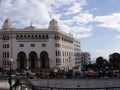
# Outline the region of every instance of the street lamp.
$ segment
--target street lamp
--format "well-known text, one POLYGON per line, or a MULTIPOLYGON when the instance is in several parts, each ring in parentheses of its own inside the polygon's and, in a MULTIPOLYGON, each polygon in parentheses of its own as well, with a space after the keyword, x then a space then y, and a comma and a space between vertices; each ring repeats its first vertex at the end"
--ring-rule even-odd
POLYGON ((11 78, 12 71, 12 67, 13 59, 11 57, 8 61, 10 62, 10 66, 9 77, 9 81, 8 81, 10 86, 9 90, 12 90, 12 76, 11 78))
POLYGON ((27 80, 29 76, 28 68, 29 70, 29 67, 28 67, 26 67, 27 73, 26 71, 27 80))

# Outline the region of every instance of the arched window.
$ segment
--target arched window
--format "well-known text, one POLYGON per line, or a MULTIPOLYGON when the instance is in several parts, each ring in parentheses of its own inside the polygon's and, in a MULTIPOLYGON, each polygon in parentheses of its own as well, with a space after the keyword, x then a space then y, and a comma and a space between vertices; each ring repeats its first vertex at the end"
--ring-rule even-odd
POLYGON ((41 39, 41 35, 39 35, 39 39, 41 39))
POLYGON ((43 40, 45 38, 43 34, 42 37, 43 40))
POLYGON ((9 52, 7 52, 7 58, 9 58, 9 52))
POLYGON ((36 38, 39 36, 35 35, 35 39, 36 38))
POLYGON ((24 35, 25 40, 26 39, 26 35, 24 35))
POLYGON ((28 39, 30 39, 30 35, 28 35, 28 39))
POLYGON ((20 38, 23 39, 23 35, 20 35, 20 38))
POLYGON ((46 39, 48 39, 48 35, 46 35, 46 39))
POLYGON ((33 36, 32 34, 31 39, 34 39, 34 35, 33 36))
POLYGON ((16 39, 19 39, 19 35, 16 35, 16 39))

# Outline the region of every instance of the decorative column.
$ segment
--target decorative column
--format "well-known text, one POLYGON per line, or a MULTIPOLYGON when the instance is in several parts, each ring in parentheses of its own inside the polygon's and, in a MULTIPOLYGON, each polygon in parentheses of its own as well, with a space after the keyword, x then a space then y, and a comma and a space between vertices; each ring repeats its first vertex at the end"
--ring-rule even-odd
POLYGON ((38 57, 35 61, 35 69, 38 69, 39 68, 38 64, 39 64, 38 60, 39 61, 38 57))
POLYGON ((39 59, 39 68, 41 68, 41 59, 39 59))
POLYGON ((40 61, 39 57, 36 61, 36 68, 39 69, 40 67, 40 61))
POLYGON ((26 61, 26 67, 30 68, 28 67, 30 67, 29 64, 29 59, 26 59, 27 63, 26 61))

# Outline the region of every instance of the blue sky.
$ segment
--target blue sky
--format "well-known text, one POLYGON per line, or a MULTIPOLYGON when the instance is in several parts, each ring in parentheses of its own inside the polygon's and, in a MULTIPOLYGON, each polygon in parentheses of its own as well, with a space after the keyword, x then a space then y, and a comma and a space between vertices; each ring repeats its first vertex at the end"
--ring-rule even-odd
POLYGON ((88 5, 84 6, 84 10, 88 10, 90 14, 92 14, 94 18, 94 21, 96 18, 96 21, 91 24, 93 27, 93 31, 91 36, 90 37, 82 38, 81 41, 83 51, 87 51, 91 52, 92 56, 92 58, 95 58, 99 56, 103 56, 103 57, 108 59, 109 54, 113 53, 114 52, 120 52, 120 26, 119 28, 120 24, 120 0, 86 0, 87 4, 88 5), (99 20, 100 19, 102 20, 99 20))
POLYGON ((62 30, 68 33, 70 32, 81 41, 81 49, 84 53, 85 51, 90 52, 92 60, 94 60, 99 56, 103 56, 103 57, 108 59, 109 54, 113 53, 114 52, 119 52, 120 54, 120 0, 0 0, 0 28, 2 27, 3 23, 4 20, 8 17, 12 19, 16 28, 23 28, 28 26, 32 22, 34 27, 35 26, 41 28, 47 28, 48 26, 49 21, 53 18, 55 18, 58 22, 61 29, 62 30))

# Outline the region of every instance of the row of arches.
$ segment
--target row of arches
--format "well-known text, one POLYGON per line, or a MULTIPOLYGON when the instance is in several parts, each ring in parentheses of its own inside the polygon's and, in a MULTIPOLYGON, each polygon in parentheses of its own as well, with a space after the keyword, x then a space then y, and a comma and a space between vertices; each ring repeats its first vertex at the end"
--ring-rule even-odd
POLYGON ((36 35, 38 34, 34 35, 28 35, 24 34, 26 35, 18 34, 20 35, 16 35, 16 39, 48 39, 48 35, 47 34, 39 35, 40 34, 36 35))
POLYGON ((26 53, 22 51, 23 52, 19 52, 17 56, 17 69, 27 69, 25 68, 34 69, 39 69, 37 68, 48 69, 49 67, 49 58, 47 57, 49 57, 47 52, 45 51, 41 52, 40 54, 40 58, 38 58, 37 53, 33 51, 29 53, 29 58, 26 57, 26 53))

